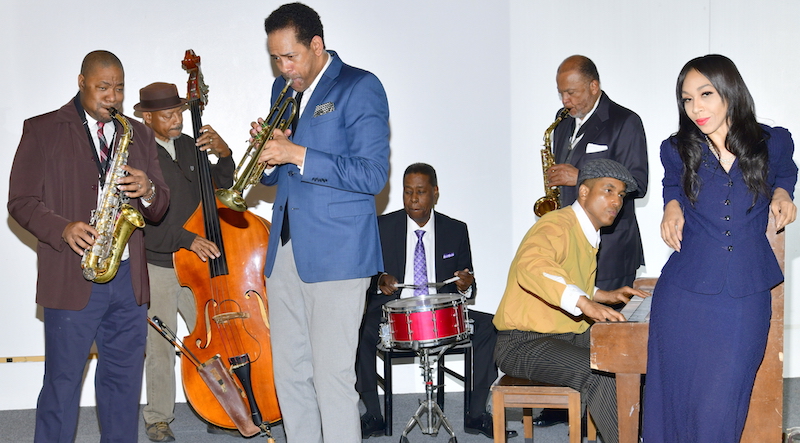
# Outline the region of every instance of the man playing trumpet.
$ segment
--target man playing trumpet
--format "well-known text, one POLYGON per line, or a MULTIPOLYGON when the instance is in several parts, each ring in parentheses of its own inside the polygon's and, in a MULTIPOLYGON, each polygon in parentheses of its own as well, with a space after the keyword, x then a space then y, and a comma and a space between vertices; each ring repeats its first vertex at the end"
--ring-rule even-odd
MULTIPOLYGON (((383 267, 374 196, 382 190, 388 177, 389 140, 388 101, 380 81, 372 73, 344 64, 336 53, 325 49, 322 23, 317 13, 306 5, 293 3, 279 7, 265 21, 269 54, 281 74, 273 83, 273 100, 289 79, 299 106, 295 130, 274 130, 272 140, 267 141, 258 159, 269 166, 260 182, 269 186, 277 185, 265 271, 269 300, 275 384, 288 441, 309 443, 361 441, 355 369, 356 351, 366 292, 371 276, 383 271, 383 267)), ((262 128, 254 123, 256 132, 262 128)))

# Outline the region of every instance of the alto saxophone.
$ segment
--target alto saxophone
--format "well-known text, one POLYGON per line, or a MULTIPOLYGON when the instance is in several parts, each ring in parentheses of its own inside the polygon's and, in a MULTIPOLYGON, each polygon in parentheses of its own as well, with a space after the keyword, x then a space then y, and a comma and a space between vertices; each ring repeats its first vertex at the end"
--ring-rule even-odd
POLYGON ((554 155, 552 149, 551 136, 557 125, 565 118, 569 115, 569 109, 565 108, 559 113, 556 119, 546 130, 544 134, 544 147, 541 151, 545 192, 545 196, 541 197, 535 203, 534 208, 534 212, 539 218, 549 212, 560 208, 560 192, 558 186, 549 186, 548 182, 546 178, 548 169, 552 167, 555 163, 554 155))
POLYGON ((118 270, 124 249, 131 235, 136 228, 143 228, 145 223, 141 213, 128 204, 129 198, 119 187, 116 180, 128 174, 122 167, 127 164, 128 154, 128 147, 133 137, 133 131, 127 119, 115 109, 111 108, 111 116, 121 123, 123 130, 123 134, 110 162, 110 168, 107 174, 102 196, 96 209, 91 212, 90 225, 98 231, 94 244, 85 251, 81 261, 81 266, 84 278, 97 283, 104 283, 113 279, 118 270))

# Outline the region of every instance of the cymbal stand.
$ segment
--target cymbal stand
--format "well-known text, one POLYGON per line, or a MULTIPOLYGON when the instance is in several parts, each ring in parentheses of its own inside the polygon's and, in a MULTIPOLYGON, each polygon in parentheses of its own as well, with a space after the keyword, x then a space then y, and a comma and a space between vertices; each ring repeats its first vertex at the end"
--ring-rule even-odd
POLYGON ((451 348, 454 344, 443 345, 437 354, 437 348, 425 348, 419 349, 418 343, 414 342, 412 348, 419 356, 421 361, 420 365, 424 379, 426 394, 426 399, 420 401, 420 405, 412 417, 407 424, 401 436, 400 443, 409 443, 407 436, 414 427, 418 424, 422 433, 435 436, 438 435, 439 428, 443 425, 451 437, 447 443, 457 443, 457 439, 453 428, 445 416, 437 402, 433 399, 434 391, 440 387, 433 384, 433 369, 438 363, 440 358, 447 350, 451 348), (427 415, 427 423, 423 423, 422 416, 427 415))

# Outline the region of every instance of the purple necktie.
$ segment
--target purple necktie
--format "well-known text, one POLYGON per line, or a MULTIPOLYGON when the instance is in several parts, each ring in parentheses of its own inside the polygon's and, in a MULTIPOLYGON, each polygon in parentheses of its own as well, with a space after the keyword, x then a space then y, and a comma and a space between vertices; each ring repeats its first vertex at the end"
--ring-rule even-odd
POLYGON ((419 286, 414 292, 414 296, 423 295, 427 295, 428 293, 427 283, 428 283, 425 249, 422 238, 425 232, 424 230, 416 230, 415 233, 418 237, 418 241, 415 248, 414 259, 414 284, 419 286))
POLYGON ((97 133, 100 147, 100 160, 101 164, 105 164, 108 158, 109 150, 107 142, 104 135, 103 128, 105 123, 98 121, 97 123, 98 129, 97 133))

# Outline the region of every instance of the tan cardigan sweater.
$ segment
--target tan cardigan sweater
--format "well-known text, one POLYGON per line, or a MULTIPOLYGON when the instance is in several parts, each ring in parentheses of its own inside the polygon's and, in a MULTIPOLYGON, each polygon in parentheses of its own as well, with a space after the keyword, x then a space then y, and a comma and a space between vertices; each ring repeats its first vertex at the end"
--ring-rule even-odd
POLYGON ((590 326, 583 317, 574 317, 560 308, 561 296, 567 284, 574 284, 588 294, 593 295, 597 268, 597 249, 590 244, 582 230, 572 206, 546 214, 529 230, 523 239, 509 270, 506 289, 494 319, 494 323, 498 330, 519 330, 546 333, 582 333, 590 326), (565 283, 559 282, 544 274, 562 278, 565 283))

